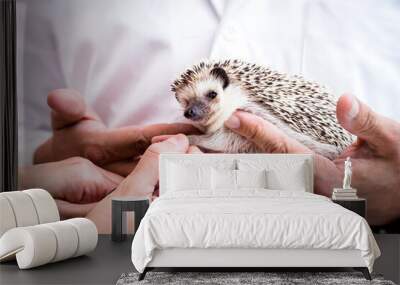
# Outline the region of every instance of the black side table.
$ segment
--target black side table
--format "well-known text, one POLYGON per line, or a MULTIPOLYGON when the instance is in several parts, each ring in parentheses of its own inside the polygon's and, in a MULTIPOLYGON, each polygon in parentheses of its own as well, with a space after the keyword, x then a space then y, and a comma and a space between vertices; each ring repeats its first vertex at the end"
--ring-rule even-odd
POLYGON ((332 199, 333 202, 340 205, 345 208, 356 213, 364 218, 366 218, 366 209, 367 205, 366 204, 366 199, 362 198, 357 198, 359 199, 349 200, 338 200, 332 199))
POLYGON ((111 234, 112 241, 122 241, 126 239, 127 235, 127 223, 126 212, 130 211, 134 213, 135 218, 135 222, 134 226, 136 231, 150 204, 148 197, 118 197, 112 199, 112 236, 111 234))

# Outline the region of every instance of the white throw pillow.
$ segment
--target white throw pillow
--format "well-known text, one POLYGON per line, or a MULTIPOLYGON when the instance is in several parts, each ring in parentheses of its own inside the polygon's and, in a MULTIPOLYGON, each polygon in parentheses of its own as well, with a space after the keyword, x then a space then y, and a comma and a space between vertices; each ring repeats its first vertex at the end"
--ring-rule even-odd
POLYGON ((201 166, 187 166, 179 164, 169 163, 167 172, 168 174, 167 181, 167 185, 168 191, 179 191, 194 190, 211 189, 211 167, 201 166))
POLYGON ((254 170, 267 169, 267 181, 268 189, 275 190, 304 191, 312 191, 312 175, 310 165, 312 162, 312 158, 305 160, 305 156, 287 155, 272 155, 267 159, 260 158, 238 159, 238 169, 243 170, 254 170))
POLYGON ((212 168, 212 190, 236 190, 244 188, 267 188, 267 179, 266 170, 236 170, 222 169, 218 169, 212 168))
POLYGON ((238 189, 245 188, 266 188, 268 187, 267 178, 267 172, 264 168, 263 170, 236 170, 236 175, 237 187, 238 189))
POLYGON ((212 189, 215 190, 223 189, 224 190, 236 190, 236 170, 224 169, 220 169, 212 168, 212 189))
POLYGON ((268 170, 267 175, 268 187, 269 189, 278 190, 297 191, 301 191, 305 192, 306 190, 305 186, 309 184, 308 183, 307 178, 305 174, 308 172, 303 169, 308 166, 304 163, 294 164, 290 169, 288 169, 285 171, 281 171, 274 169, 268 170))

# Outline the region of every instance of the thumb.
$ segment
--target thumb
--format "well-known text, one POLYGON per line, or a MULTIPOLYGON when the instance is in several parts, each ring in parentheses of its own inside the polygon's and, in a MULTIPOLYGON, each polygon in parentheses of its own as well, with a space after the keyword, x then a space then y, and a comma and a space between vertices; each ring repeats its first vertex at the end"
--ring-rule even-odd
POLYGON ((84 118, 89 118, 99 120, 98 116, 93 112, 88 109, 83 98, 78 91, 71 89, 58 89, 50 92, 47 99, 47 103, 52 111, 52 125, 53 129, 57 130, 73 124, 79 121, 84 118))
POLYGON ((68 89, 58 89, 50 92, 47 99, 47 103, 52 110, 52 125, 53 129, 60 129, 66 126, 74 123, 80 120, 84 115, 86 109, 84 100, 77 91, 68 89))
POLYGON ((158 168, 159 156, 162 153, 186 153, 189 147, 189 142, 186 136, 180 134, 173 136, 164 141, 152 144, 145 152, 137 165, 134 170, 126 179, 130 181, 130 189, 126 189, 133 191, 137 194, 148 195, 152 193, 156 184, 157 184, 159 177, 159 166, 158 168))
POLYGON ((225 126, 257 145, 262 151, 272 153, 309 153, 312 151, 297 141, 289 137, 285 134, 273 124, 255 115, 245 112, 237 111, 225 122, 225 126))
POLYGON ((393 140, 392 140, 394 128, 392 128, 393 122, 389 119, 379 115, 372 110, 365 104, 360 101, 354 96, 347 94, 340 96, 337 105, 337 118, 342 127, 359 138, 367 142, 372 149, 379 152, 384 152, 390 149, 393 144, 393 140))

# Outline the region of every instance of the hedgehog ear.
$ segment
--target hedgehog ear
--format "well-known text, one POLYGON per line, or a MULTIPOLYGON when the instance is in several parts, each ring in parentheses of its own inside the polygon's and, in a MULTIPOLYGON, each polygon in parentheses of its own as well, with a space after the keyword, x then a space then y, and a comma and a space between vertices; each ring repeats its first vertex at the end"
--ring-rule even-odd
POLYGON ((214 67, 209 73, 217 79, 221 80, 223 84, 223 89, 225 89, 229 84, 229 78, 226 72, 223 68, 219 67, 214 67))

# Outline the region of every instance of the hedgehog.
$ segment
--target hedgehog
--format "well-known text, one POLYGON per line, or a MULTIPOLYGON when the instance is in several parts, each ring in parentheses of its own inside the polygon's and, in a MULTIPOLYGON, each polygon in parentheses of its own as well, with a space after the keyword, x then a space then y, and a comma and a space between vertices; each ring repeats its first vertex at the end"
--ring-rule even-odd
POLYGON ((224 122, 237 110, 243 110, 254 114, 272 123, 289 136, 300 142, 315 152, 331 159, 337 157, 353 140, 352 136, 339 125, 336 118, 336 97, 327 91, 323 86, 297 75, 290 76, 259 65, 238 60, 225 60, 223 61, 203 61, 186 70, 170 87, 177 100, 183 109, 183 115, 193 125, 202 132, 202 134, 189 136, 190 143, 198 146, 204 150, 215 152, 234 153, 255 153, 264 151, 248 140, 224 126, 224 122))

